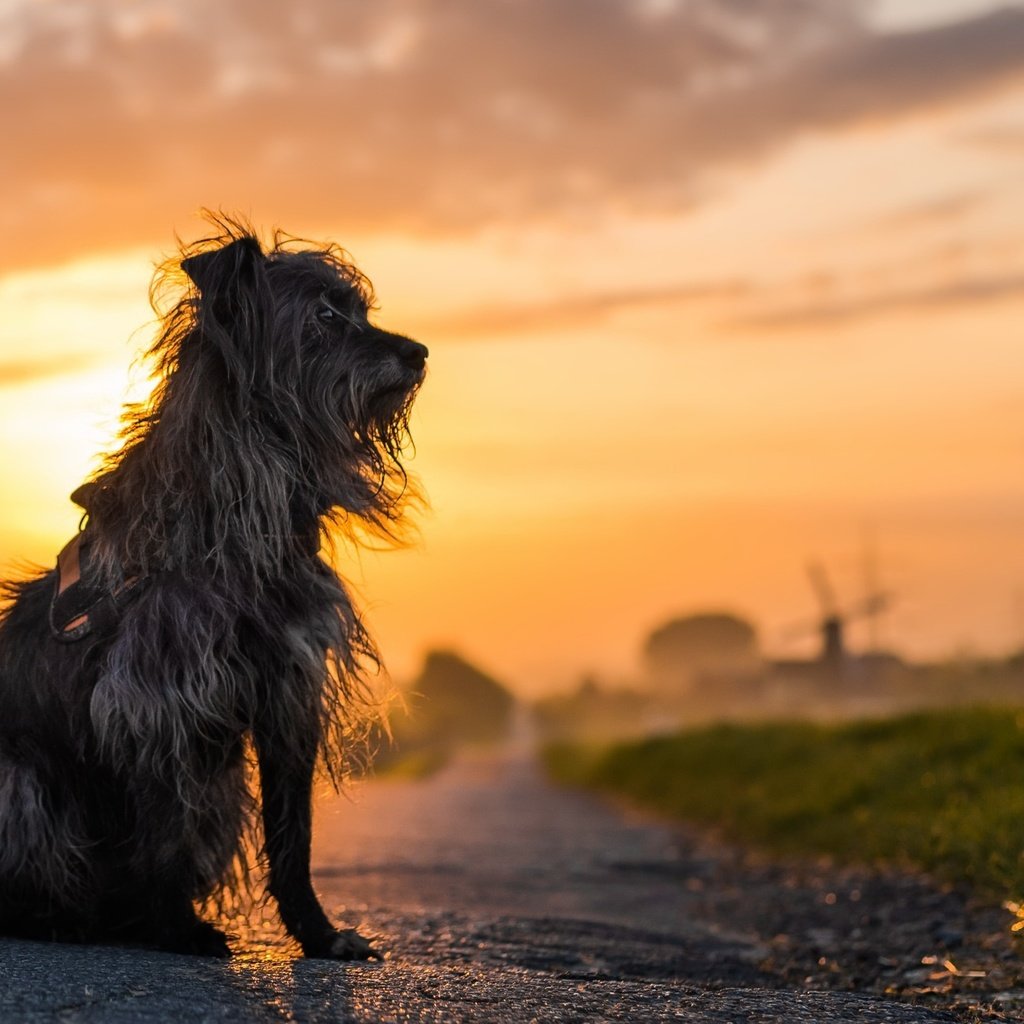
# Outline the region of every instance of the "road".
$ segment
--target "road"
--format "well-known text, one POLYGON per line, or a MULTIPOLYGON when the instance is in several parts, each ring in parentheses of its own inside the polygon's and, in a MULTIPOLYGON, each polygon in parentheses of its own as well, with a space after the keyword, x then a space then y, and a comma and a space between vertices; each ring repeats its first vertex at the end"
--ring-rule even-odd
POLYGON ((636 1022, 924 1024, 930 1022, 1015 1019, 1015 996, 1003 993, 1002 1014, 964 1015, 949 985, 937 985, 935 967, 921 966, 921 949, 937 949, 936 921, 949 932, 942 941, 964 947, 963 901, 918 882, 809 870, 804 876, 747 860, 704 838, 626 812, 587 795, 549 786, 522 748, 500 754, 464 756, 429 780, 364 782, 347 798, 330 798, 319 805, 314 861, 317 886, 330 913, 376 937, 389 954, 381 964, 351 965, 301 960, 267 920, 242 931, 233 961, 223 963, 133 950, 0 941, 0 1022, 126 1022, 148 1021, 331 1022, 636 1022), (929 999, 922 1006, 881 996, 884 987, 929 999), (857 960, 874 965, 859 979, 839 963, 857 960), (901 984, 881 986, 878 971, 890 971, 901 984))

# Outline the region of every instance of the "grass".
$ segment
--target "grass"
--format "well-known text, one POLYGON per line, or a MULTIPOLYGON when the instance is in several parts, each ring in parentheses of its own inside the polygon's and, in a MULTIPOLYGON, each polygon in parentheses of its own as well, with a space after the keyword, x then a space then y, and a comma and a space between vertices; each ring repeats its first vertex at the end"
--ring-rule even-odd
POLYGON ((829 726, 804 723, 717 726, 612 747, 550 746, 545 755, 548 769, 557 780, 623 795, 642 805, 679 819, 720 826, 727 836, 782 854, 829 854, 847 862, 879 861, 921 868, 949 881, 967 882, 984 895, 1020 899, 1024 891, 1024 711, 975 708, 915 714, 891 719, 829 726))
POLYGON ((374 763, 373 774, 375 778, 409 781, 419 781, 430 777, 445 767, 450 758, 450 752, 435 748, 423 748, 392 756, 374 763))

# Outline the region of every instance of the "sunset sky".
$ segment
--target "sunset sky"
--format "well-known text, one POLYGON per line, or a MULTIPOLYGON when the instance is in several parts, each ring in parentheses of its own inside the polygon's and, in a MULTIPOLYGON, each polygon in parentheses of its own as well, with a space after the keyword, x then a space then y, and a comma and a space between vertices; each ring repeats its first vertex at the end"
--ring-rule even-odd
POLYGON ((0 482, 0 567, 49 563, 78 520, 67 496, 111 443, 121 402, 146 391, 145 367, 129 368, 153 333, 146 292, 154 263, 203 230, 201 206, 240 212, 262 227, 341 242, 375 283, 381 323, 430 345, 430 374, 414 417, 415 461, 432 505, 408 551, 364 554, 345 563, 396 677, 412 675, 427 647, 451 645, 527 694, 573 685, 585 670, 620 682, 637 674, 644 635, 674 613, 722 607, 751 617, 771 654, 810 653, 817 641, 785 642, 788 627, 818 612, 804 567, 811 558, 826 565, 842 602, 862 600, 867 553, 896 602, 881 624, 884 643, 912 657, 1006 652, 1024 643, 1024 5, 973 0, 344 0, 34 0, 0 2, 0 482))

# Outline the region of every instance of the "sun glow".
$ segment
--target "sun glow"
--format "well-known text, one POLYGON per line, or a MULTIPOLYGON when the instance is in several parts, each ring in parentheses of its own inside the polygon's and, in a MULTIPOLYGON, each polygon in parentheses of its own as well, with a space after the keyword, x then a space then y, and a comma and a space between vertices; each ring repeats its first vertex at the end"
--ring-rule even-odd
POLYGON ((0 317, 3 323, 0 352, 0 475, 7 496, 0 521, 0 556, 5 562, 17 559, 48 563, 66 535, 74 530, 80 515, 67 496, 97 465, 97 456, 115 443, 122 403, 144 399, 150 386, 143 371, 130 372, 130 365, 146 344, 140 326, 153 318, 146 301, 150 268, 144 256, 128 255, 114 259, 87 260, 54 270, 12 275, 0 280, 0 317))

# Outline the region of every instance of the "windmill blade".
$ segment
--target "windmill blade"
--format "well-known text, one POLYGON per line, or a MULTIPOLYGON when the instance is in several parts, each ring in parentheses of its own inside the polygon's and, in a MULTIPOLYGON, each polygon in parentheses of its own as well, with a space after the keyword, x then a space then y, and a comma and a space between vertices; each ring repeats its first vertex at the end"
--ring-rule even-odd
POLYGON ((843 617, 849 619, 875 616, 889 609, 896 598, 891 592, 880 591, 870 595, 862 601, 846 610, 843 617))
POLYGON ((818 562, 812 561, 807 563, 807 573, 822 609, 822 613, 826 616, 833 616, 838 614, 835 594, 823 565, 818 562))

